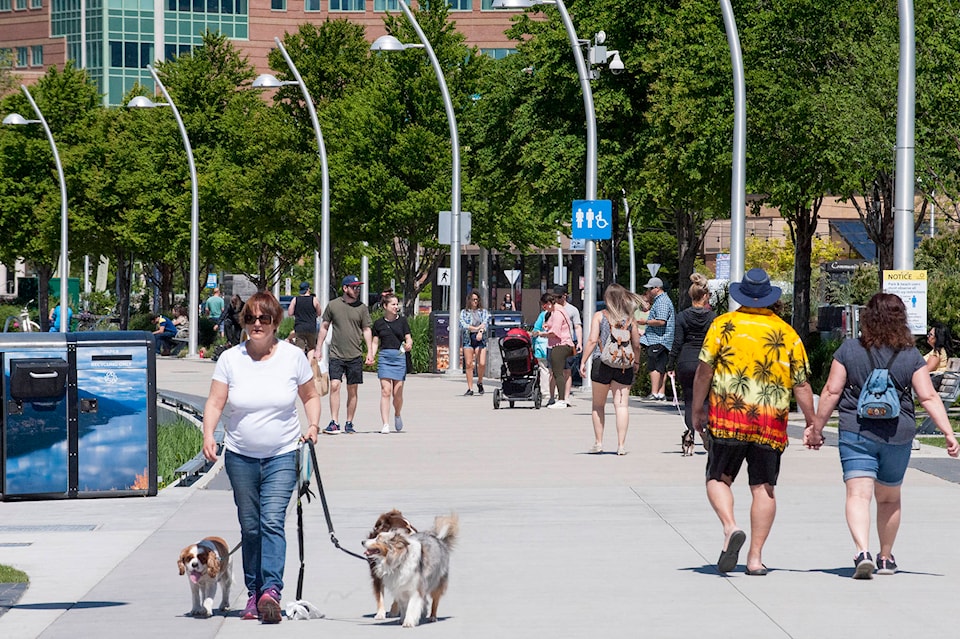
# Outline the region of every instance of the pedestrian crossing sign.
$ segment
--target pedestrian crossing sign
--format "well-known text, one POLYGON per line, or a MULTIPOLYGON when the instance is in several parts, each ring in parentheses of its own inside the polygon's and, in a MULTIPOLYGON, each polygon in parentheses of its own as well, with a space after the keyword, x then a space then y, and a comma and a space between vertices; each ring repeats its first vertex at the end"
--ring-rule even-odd
POLYGON ((589 240, 609 240, 612 236, 612 204, 610 200, 574 200, 572 203, 571 238, 589 240))

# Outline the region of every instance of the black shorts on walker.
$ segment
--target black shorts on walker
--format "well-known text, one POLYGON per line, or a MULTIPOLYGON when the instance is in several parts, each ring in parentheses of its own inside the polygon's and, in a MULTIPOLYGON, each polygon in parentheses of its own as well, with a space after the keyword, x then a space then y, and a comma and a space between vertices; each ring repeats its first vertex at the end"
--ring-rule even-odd
POLYGON ((708 454, 706 473, 706 480, 724 481, 723 476, 728 476, 731 484, 735 479, 745 460, 747 464, 749 482, 750 486, 766 484, 776 486, 779 473, 782 452, 774 450, 767 446, 730 439, 713 437, 711 442, 708 454))
POLYGON ((345 372, 346 376, 346 382, 348 385, 363 384, 363 358, 359 357, 347 360, 336 359, 331 357, 329 365, 329 375, 331 380, 341 380, 345 372))
POLYGON ((604 385, 608 385, 615 381, 625 386, 632 386, 634 379, 634 370, 632 366, 626 369, 622 369, 612 367, 605 364, 598 357, 593 359, 592 367, 590 377, 593 382, 604 385))
POLYGON ((648 371, 654 372, 665 373, 669 356, 669 349, 660 344, 655 344, 646 346, 647 366, 648 371))

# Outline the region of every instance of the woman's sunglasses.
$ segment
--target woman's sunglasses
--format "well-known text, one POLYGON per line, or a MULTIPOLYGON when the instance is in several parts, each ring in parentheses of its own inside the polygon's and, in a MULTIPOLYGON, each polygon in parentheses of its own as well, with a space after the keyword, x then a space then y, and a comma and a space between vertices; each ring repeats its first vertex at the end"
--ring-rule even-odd
POLYGON ((262 314, 257 316, 251 315, 243 315, 244 323, 252 325, 255 321, 259 321, 263 325, 271 325, 273 322, 273 317, 270 315, 262 314))

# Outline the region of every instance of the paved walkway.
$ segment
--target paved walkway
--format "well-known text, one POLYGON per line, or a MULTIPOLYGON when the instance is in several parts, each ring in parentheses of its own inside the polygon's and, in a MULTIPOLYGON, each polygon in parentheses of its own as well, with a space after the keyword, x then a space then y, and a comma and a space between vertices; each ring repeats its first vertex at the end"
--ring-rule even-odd
MULTIPOLYGON (((951 603, 960 575, 960 557, 949 542, 960 528, 960 485, 914 468, 906 478, 904 520, 895 554, 904 572, 866 582, 851 580, 853 550, 843 518, 843 491, 835 448, 807 452, 795 439, 784 457, 777 520, 763 558, 772 571, 765 577, 747 577, 741 570, 722 577, 714 568, 722 541, 721 529, 703 494, 703 449, 690 459, 680 456, 681 419, 672 407, 632 404, 627 457, 617 457, 614 428, 607 429, 605 455, 584 454, 592 442, 588 400, 576 395, 573 408, 560 411, 523 408, 492 410, 492 396, 462 397, 463 379, 420 374, 407 380, 404 433, 380 436, 375 377, 362 386, 357 435, 324 437, 317 452, 337 534, 343 544, 356 550, 378 514, 395 506, 422 528, 437 514, 457 512, 462 532, 453 556, 450 588, 439 609, 441 620, 412 632, 425 636, 466 638, 691 637, 953 637, 957 631, 951 603)), ((326 613, 326 620, 286 621, 274 630, 231 614, 201 621, 183 616, 191 604, 187 581, 176 572, 178 550, 208 534, 222 535, 233 545, 239 537, 235 508, 220 475, 206 487, 170 488, 154 498, 14 503, 0 503, 0 561, 28 572, 32 582, 20 600, 0 618, 0 637, 55 639, 108 635, 143 639, 238 638, 267 636, 366 638, 402 631, 393 620, 376 622, 367 565, 331 546, 319 502, 305 505, 306 561, 304 597, 326 613)), ((205 396, 213 366, 209 362, 164 359, 157 363, 160 389, 205 396)), ((296 516, 290 509, 286 598, 294 595, 297 577, 296 516)), ((958 466, 943 451, 925 447, 914 460, 943 475, 958 466)), ((742 480, 735 489, 740 526, 748 527, 748 489, 742 480)), ((234 604, 242 607, 246 596, 238 583, 234 604)))

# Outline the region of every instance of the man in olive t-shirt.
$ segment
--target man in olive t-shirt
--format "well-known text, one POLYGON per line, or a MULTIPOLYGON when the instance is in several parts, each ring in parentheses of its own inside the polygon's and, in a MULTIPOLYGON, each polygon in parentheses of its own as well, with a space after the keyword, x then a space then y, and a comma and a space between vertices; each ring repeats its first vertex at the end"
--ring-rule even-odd
POLYGON ((368 352, 372 352, 372 334, 369 310, 359 299, 363 283, 355 276, 351 275, 344 278, 342 282, 343 297, 332 300, 323 311, 320 330, 317 337, 317 345, 314 352, 317 359, 322 358, 322 347, 328 331, 333 328, 329 352, 330 400, 331 420, 323 432, 332 435, 341 432, 337 421, 340 404, 340 389, 342 378, 346 373, 347 389, 346 421, 342 432, 355 433, 353 421, 357 406, 357 385, 363 383, 363 342, 368 352))

